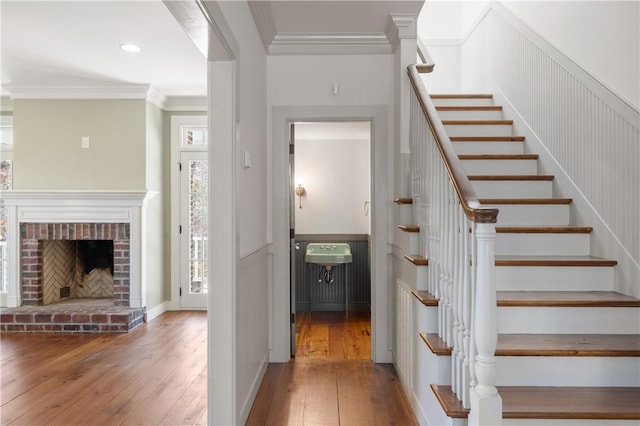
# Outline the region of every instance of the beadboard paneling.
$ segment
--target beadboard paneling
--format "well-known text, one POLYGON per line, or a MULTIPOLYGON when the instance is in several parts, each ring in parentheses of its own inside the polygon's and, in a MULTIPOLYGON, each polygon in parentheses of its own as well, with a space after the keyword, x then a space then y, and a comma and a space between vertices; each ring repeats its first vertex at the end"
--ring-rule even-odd
POLYGON ((310 303, 312 310, 339 310, 344 309, 345 297, 345 266, 341 265, 334 268, 333 273, 334 282, 330 284, 323 282, 318 282, 318 278, 322 271, 320 266, 304 262, 307 243, 328 243, 345 242, 350 244, 353 258, 353 262, 348 265, 349 293, 349 302, 350 308, 366 308, 370 306, 371 297, 370 290, 369 246, 368 235, 314 235, 302 234, 296 236, 296 242, 300 245, 295 255, 296 277, 296 302, 299 307, 307 307, 310 303))

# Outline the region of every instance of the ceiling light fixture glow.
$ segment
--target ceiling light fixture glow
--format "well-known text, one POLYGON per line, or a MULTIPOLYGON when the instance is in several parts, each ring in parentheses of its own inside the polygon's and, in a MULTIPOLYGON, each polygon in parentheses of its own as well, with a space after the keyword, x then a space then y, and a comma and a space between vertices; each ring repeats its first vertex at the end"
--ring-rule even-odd
POLYGON ((139 53, 141 50, 141 48, 136 45, 132 44, 126 43, 125 44, 121 44, 120 47, 123 50, 129 53, 139 53))

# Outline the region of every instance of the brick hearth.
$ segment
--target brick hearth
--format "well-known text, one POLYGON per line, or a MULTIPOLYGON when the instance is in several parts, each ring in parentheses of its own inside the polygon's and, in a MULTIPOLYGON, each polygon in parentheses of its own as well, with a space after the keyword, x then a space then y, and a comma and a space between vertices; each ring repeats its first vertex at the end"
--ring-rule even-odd
POLYGON ((143 323, 146 308, 132 308, 114 305, 110 302, 98 299, 92 300, 76 299, 72 301, 43 306, 25 306, 13 308, 0 308, 0 332, 53 332, 76 333, 127 333, 143 323))

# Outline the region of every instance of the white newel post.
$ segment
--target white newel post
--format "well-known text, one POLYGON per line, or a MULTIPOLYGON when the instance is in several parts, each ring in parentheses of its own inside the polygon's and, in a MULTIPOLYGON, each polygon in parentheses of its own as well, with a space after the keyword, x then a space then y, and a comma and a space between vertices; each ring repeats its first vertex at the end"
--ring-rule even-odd
POLYGON ((497 317, 495 271, 495 243, 496 233, 494 224, 488 223, 477 223, 475 232, 477 243, 476 270, 477 274, 474 327, 476 351, 475 364, 475 374, 477 381, 475 388, 471 390, 470 399, 471 406, 468 421, 468 425, 502 425, 502 401, 495 386, 497 372, 496 368, 495 351, 497 343, 497 317))

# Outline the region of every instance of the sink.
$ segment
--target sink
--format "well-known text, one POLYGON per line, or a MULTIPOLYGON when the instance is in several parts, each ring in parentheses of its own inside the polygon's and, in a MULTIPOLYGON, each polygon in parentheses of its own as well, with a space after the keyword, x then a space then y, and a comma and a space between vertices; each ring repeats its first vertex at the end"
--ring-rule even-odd
POLYGON ((346 243, 311 243, 307 245, 305 256, 305 262, 312 263, 324 266, 334 266, 346 263, 352 263, 352 257, 350 245, 346 243))

